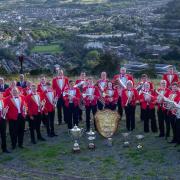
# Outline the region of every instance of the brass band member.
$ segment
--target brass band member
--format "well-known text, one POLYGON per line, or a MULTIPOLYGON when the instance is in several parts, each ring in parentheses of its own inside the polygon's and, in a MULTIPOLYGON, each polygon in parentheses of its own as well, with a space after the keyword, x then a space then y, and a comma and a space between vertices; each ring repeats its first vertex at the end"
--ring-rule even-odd
POLYGON ((27 104, 28 108, 28 114, 30 118, 29 119, 29 125, 30 129, 31 141, 33 144, 36 144, 35 136, 34 131, 36 131, 37 135, 37 139, 41 141, 45 141, 41 134, 40 127, 42 118, 42 114, 44 110, 45 102, 44 100, 43 102, 42 94, 38 92, 37 93, 37 89, 36 85, 33 84, 31 87, 31 89, 32 93, 27 96, 26 99, 27 104))
MULTIPOLYGON (((150 85, 150 89, 154 90, 152 89, 154 89, 154 85, 153 84, 149 79, 147 75, 148 74, 142 74, 141 79, 141 81, 137 84, 136 89, 138 90, 139 94, 140 95, 143 90, 144 92, 144 85, 147 81, 150 85)), ((140 108, 140 117, 141 121, 143 121, 142 114, 142 108, 140 108)))
POLYGON ((32 82, 31 81, 27 81, 26 86, 27 87, 23 89, 23 93, 25 97, 26 96, 30 94, 31 94, 31 88, 32 82))
POLYGON ((43 75, 41 75, 40 82, 37 87, 37 91, 41 93, 44 93, 42 92, 46 91, 47 87, 46 86, 46 77, 43 75))
POLYGON ((0 92, 3 92, 9 87, 8 84, 7 85, 4 81, 4 78, 0 77, 0 92))
MULTIPOLYGON (((175 129, 175 125, 176 117, 174 113, 173 114, 173 110, 168 110, 167 113, 167 120, 166 118, 167 124, 166 122, 167 128, 167 132, 166 137, 169 137, 170 135, 170 126, 171 126, 173 134, 173 138, 171 142, 169 143, 176 143, 175 129)), ((172 86, 172 90, 169 94, 168 99, 172 101, 176 101, 174 102, 178 103, 178 98, 179 100, 180 93, 178 89, 177 83, 173 83, 172 86)))
POLYGON ((167 87, 171 87, 174 82, 178 82, 178 78, 179 80, 178 76, 179 75, 175 73, 174 70, 173 66, 171 66, 168 68, 168 72, 167 73, 163 75, 163 80, 166 80, 167 84, 167 87))
POLYGON ((69 87, 65 89, 64 93, 63 93, 65 105, 66 106, 66 110, 67 116, 66 114, 67 119, 68 129, 72 129, 74 125, 77 125, 78 127, 78 113, 79 108, 78 108, 80 100, 80 95, 81 97, 80 90, 76 87, 74 87, 75 83, 74 81, 70 80, 69 83, 69 87))
MULTIPOLYGON (((83 95, 86 111, 86 131, 89 131, 90 129, 90 116, 91 110, 93 114, 93 118, 94 116, 97 111, 97 101, 99 97, 100 97, 99 92, 96 86, 94 86, 93 80, 91 76, 88 80, 88 83, 86 87, 84 87, 83 91, 83 95)), ((95 126, 95 123, 94 124, 95 126)), ((96 129, 96 126, 95 127, 96 129)))
POLYGON ((66 112, 65 114, 66 109, 64 105, 63 97, 63 93, 65 88, 68 87, 69 80, 68 79, 64 74, 63 70, 61 69, 62 70, 58 70, 58 76, 54 78, 53 78, 52 82, 52 86, 55 91, 56 95, 57 96, 58 96, 57 108, 58 116, 58 124, 60 125, 62 122, 62 110, 63 108, 64 120, 67 124, 67 121, 65 116, 66 112))
POLYGON ((11 89, 11 95, 6 98, 4 103, 6 108, 7 105, 9 108, 7 114, 7 119, 9 123, 9 129, 12 146, 12 149, 15 149, 18 141, 18 146, 21 148, 23 148, 23 144, 24 132, 25 124, 26 108, 27 110, 25 101, 24 96, 20 95, 20 94, 19 90, 15 87, 11 89))
POLYGON ((133 87, 133 82, 130 80, 128 80, 127 83, 127 89, 123 89, 122 94, 122 107, 124 107, 126 116, 126 127, 128 131, 133 131, 135 128, 135 113, 136 103, 138 99, 138 93, 136 89, 134 88, 133 87))
MULTIPOLYGON (((163 103, 164 102, 163 97, 166 97, 166 99, 169 95, 171 91, 170 92, 170 88, 169 90, 166 85, 167 85, 166 81, 165 80, 161 80, 160 85, 160 86, 157 90, 157 91, 159 95, 157 97, 157 107, 158 105, 157 113, 158 117, 159 129, 159 137, 164 137, 165 135, 164 123, 166 123, 166 118, 167 110, 164 108, 163 103)), ((167 128, 167 125, 166 126, 167 128)))
POLYGON ((123 113, 123 109, 121 105, 121 98, 122 90, 126 88, 126 84, 128 80, 131 80, 133 83, 134 85, 134 82, 133 77, 129 74, 126 73, 126 69, 125 67, 121 67, 120 70, 120 74, 114 76, 113 80, 114 84, 118 83, 119 85, 118 87, 117 85, 119 97, 117 105, 118 105, 118 111, 121 117, 122 117, 123 113))
POLYGON ((53 90, 51 86, 51 83, 50 82, 46 82, 46 89, 43 93, 43 98, 45 101, 44 113, 46 116, 46 123, 45 125, 47 129, 47 135, 50 137, 58 136, 55 133, 54 128, 54 124, 55 110, 55 106, 56 108, 58 98, 55 96, 55 92, 53 90))
POLYGON ((155 113, 156 96, 155 92, 154 91, 150 89, 150 85, 147 81, 144 86, 144 91, 139 95, 140 103, 142 110, 142 116, 144 123, 144 132, 149 132, 149 120, 151 120, 151 128, 152 132, 157 132, 157 127, 155 113))
POLYGON ((4 102, 3 93, 0 93, 0 127, 1 143, 1 147, 3 152, 5 153, 9 153, 8 149, 7 151, 6 138, 6 115, 8 110, 8 106, 6 107, 5 108, 4 102))
MULTIPOLYGON (((105 90, 105 89, 107 86, 107 81, 108 83, 107 76, 106 72, 102 72, 101 75, 101 80, 100 78, 97 82, 97 85, 99 92, 100 95, 103 100, 103 94, 105 90)), ((104 106, 102 102, 99 100, 98 101, 98 109, 101 110, 105 107, 102 106, 104 106)))
POLYGON ((25 79, 24 74, 20 74, 19 76, 19 80, 16 85, 19 87, 24 88, 26 88, 26 83, 25 79))
MULTIPOLYGON (((86 86, 87 82, 86 73, 85 72, 81 72, 80 77, 80 78, 76 80, 75 85, 75 86, 79 88, 81 93, 82 93, 84 87, 86 86)), ((79 116, 78 114, 79 121, 82 121, 82 108, 81 110, 79 106, 79 116)), ((83 103, 83 99, 81 96, 80 103, 84 104, 83 103)))
POLYGON ((107 87, 104 92, 105 106, 105 108, 113 110, 117 110, 116 109, 118 98, 118 93, 117 89, 114 89, 113 84, 110 80, 107 84, 107 87))

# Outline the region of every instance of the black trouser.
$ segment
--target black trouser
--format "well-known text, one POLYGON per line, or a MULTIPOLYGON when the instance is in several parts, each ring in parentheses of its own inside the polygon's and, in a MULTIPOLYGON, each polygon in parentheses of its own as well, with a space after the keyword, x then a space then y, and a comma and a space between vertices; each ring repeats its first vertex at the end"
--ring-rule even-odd
POLYGON ((35 140, 35 136, 34 131, 36 130, 37 135, 37 139, 41 139, 42 137, 40 130, 41 120, 42 116, 41 118, 41 114, 37 114, 39 115, 35 115, 34 114, 33 119, 29 119, 29 125, 30 129, 31 141, 34 142, 35 140))
POLYGON ((82 121, 82 113, 83 113, 81 109, 80 108, 79 106, 78 109, 78 117, 79 121, 82 121))
POLYGON ((166 133, 170 134, 170 124, 172 129, 173 135, 173 139, 171 140, 176 141, 176 125, 175 127, 176 121, 176 116, 170 113, 168 113, 167 118, 167 122, 169 123, 168 132, 166 133))
POLYGON ((0 121, 0 128, 1 142, 1 147, 3 151, 6 151, 7 150, 6 141, 6 120, 1 118, 0 121))
POLYGON ((160 134, 158 135, 163 136, 165 135, 165 130, 164 126, 166 113, 164 109, 163 111, 161 108, 157 110, 158 120, 160 134))
POLYGON ((65 113, 66 109, 64 105, 64 103, 63 96, 62 96, 58 99, 57 103, 57 107, 58 119, 58 123, 61 124, 62 122, 62 111, 63 109, 64 122, 67 123, 66 114, 65 116, 66 112, 65 113))
POLYGON ((74 125, 77 125, 78 127, 78 111, 79 113, 78 109, 79 110, 78 106, 74 106, 74 103, 69 103, 69 107, 66 107, 67 119, 68 129, 72 129, 74 125))
POLYGON ((115 109, 116 111, 116 104, 112 103, 108 103, 110 104, 106 104, 105 107, 106 108, 114 111, 115 109))
POLYGON ((54 135, 55 134, 54 129, 54 123, 55 111, 51 111, 53 112, 48 112, 46 126, 47 130, 47 134, 50 135, 54 135))
POLYGON ((142 108, 140 106, 140 120, 143 121, 142 108))
POLYGON ((14 148, 15 148, 18 141, 18 145, 21 146, 23 145, 24 130, 25 126, 25 120, 21 114, 19 114, 17 120, 9 120, 9 130, 12 146, 14 148))
POLYGON ((176 141, 179 145, 180 143, 180 119, 176 119, 175 128, 176 137, 176 141))
POLYGON ((97 103, 98 107, 98 110, 102 110, 103 109, 103 105, 98 99, 97 103))
MULTIPOLYGON (((93 116, 96 114, 97 110, 97 105, 89 105, 91 106, 86 106, 86 130, 89 131, 90 129, 90 114, 92 110, 93 116)), ((94 121, 94 126, 96 130, 95 120, 94 121)))
POLYGON ((123 114, 123 109, 121 103, 121 98, 120 96, 117 103, 118 107, 118 111, 120 115, 120 118, 122 118, 123 114))
POLYGON ((149 120, 151 120, 151 128, 152 132, 157 132, 157 127, 155 113, 155 108, 151 109, 148 107, 146 109, 142 109, 142 116, 144 123, 144 132, 149 132, 149 120))
POLYGON ((126 121, 126 127, 128 131, 135 129, 135 106, 133 106, 129 104, 125 107, 126 121))

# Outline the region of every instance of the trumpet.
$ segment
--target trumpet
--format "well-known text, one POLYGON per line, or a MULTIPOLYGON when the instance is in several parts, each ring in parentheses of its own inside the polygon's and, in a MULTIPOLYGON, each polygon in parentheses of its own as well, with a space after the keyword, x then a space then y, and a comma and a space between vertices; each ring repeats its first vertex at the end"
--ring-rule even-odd
POLYGON ((77 87, 83 86, 81 85, 85 84, 85 80, 78 83, 79 84, 74 85, 75 89, 77 87))
POLYGON ((4 119, 5 119, 9 109, 9 106, 6 106, 6 107, 2 109, 1 117, 4 119))
POLYGON ((40 109, 41 107, 41 111, 43 111, 45 107, 46 101, 47 100, 44 100, 42 101, 40 107, 41 105, 40 109))

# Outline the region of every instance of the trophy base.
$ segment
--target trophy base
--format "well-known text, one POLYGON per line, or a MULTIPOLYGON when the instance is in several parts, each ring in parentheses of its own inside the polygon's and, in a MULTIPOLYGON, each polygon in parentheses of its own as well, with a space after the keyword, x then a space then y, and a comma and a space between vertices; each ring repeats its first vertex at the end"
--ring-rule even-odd
POLYGON ((110 148, 111 147, 113 146, 113 142, 112 138, 108 138, 107 140, 107 144, 110 148))
POLYGON ((80 148, 72 148, 72 152, 75 153, 80 153, 80 148))
POLYGON ((95 144, 91 143, 88 145, 88 149, 93 150, 95 149, 95 144))
POLYGON ((123 144, 124 147, 129 147, 130 145, 131 144, 127 141, 126 140, 123 144))
POLYGON ((140 143, 138 146, 137 144, 137 149, 142 149, 143 147, 140 143))

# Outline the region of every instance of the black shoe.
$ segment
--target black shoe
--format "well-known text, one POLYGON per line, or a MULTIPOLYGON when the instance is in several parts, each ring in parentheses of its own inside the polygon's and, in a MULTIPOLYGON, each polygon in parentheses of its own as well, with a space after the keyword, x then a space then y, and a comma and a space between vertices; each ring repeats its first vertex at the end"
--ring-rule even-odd
POLYGON ((45 138, 41 137, 37 139, 41 141, 46 141, 45 138))
POLYGON ((23 149, 24 148, 23 145, 19 145, 19 148, 23 149))
POLYGON ((13 151, 16 147, 14 144, 12 147, 13 151))
POLYGON ((176 143, 174 147, 178 147, 180 144, 176 143))
POLYGON ((173 144, 171 143, 177 143, 175 142, 177 141, 173 140, 167 143, 173 144))
POLYGON ((57 134, 53 133, 52 132, 51 137, 59 136, 57 134))
POLYGON ((2 153, 10 153, 10 150, 9 152, 7 149, 2 151, 4 152, 2 153))
POLYGON ((161 134, 158 136, 155 137, 164 137, 164 135, 162 134, 161 134))

